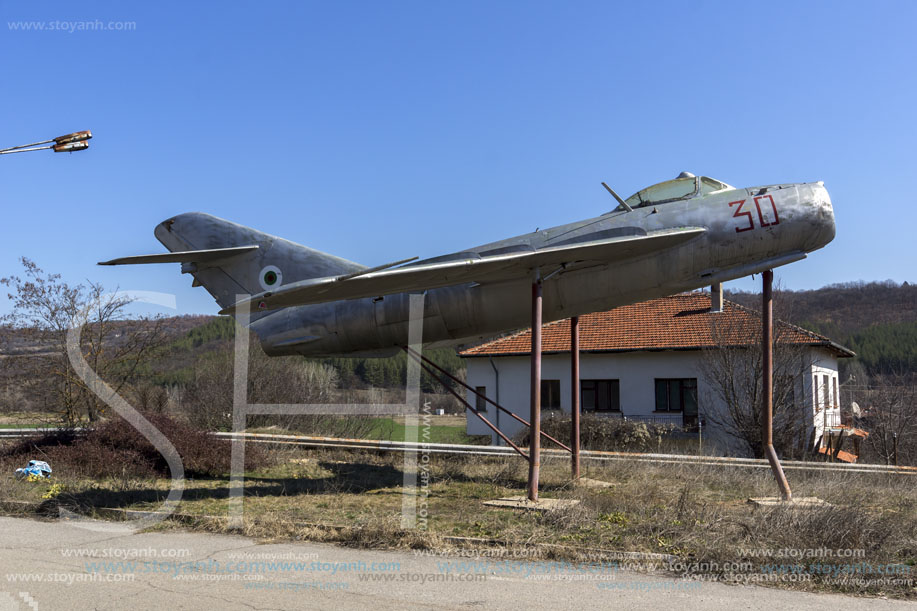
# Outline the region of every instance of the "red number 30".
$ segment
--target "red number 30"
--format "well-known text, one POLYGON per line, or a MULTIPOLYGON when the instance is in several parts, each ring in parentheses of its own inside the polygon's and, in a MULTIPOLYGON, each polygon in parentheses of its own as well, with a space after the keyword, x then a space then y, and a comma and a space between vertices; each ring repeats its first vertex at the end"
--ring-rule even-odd
MULTIPOLYGON (((780 222, 775 203, 771 195, 762 195, 754 198, 754 201, 761 227, 766 227, 776 225, 780 222), (764 199, 769 199, 773 213, 772 221, 765 220, 765 215, 762 211, 760 203, 764 199)), ((736 227, 735 231, 738 233, 755 229, 754 217, 750 211, 743 211, 743 207, 747 199, 734 201, 729 203, 730 209, 734 206, 738 206, 733 214, 733 218, 740 218, 745 217, 747 221, 747 226, 736 227)))

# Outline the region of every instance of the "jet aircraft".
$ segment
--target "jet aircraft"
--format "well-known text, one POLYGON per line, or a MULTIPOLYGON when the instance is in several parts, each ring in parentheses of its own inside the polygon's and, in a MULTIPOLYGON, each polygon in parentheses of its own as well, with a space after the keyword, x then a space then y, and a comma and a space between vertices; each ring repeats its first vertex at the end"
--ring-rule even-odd
POLYGON ((154 235, 171 252, 114 259, 99 265, 179 262, 183 273, 192 274, 194 286, 204 286, 222 308, 220 314, 233 314, 243 303, 250 311, 250 325, 268 355, 388 355, 407 344, 410 294, 425 293, 423 337, 426 346, 462 345, 531 324, 531 288, 534 280, 542 283, 544 322, 602 310, 711 285, 794 262, 831 242, 836 232, 831 200, 822 182, 736 188, 715 179, 683 172, 677 178, 647 187, 624 200, 605 186, 618 202, 617 208, 601 215, 420 261, 411 259, 371 268, 203 213, 191 212, 169 218, 155 228, 154 235))

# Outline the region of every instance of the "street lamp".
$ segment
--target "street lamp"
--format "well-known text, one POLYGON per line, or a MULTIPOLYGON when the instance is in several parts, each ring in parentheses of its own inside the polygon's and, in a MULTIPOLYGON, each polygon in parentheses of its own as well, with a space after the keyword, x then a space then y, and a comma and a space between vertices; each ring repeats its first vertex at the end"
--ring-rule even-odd
POLYGON ((0 155, 25 152, 51 149, 55 152, 74 152, 87 149, 89 146, 88 140, 92 138, 92 132, 87 130, 69 134, 49 140, 23 145, 2 149, 0 149, 0 155))

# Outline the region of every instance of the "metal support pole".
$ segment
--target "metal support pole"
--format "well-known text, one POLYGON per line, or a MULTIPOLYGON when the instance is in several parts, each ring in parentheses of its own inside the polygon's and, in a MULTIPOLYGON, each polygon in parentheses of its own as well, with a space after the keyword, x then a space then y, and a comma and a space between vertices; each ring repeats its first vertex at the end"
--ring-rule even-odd
POLYGON ((466 409, 476 416, 510 446, 525 459, 529 457, 512 441, 467 401, 456 391, 437 376, 435 372, 424 364, 420 362, 420 365, 430 376, 436 380, 449 392, 458 400, 463 404, 466 409))
POLYGON ((763 305, 762 314, 763 328, 762 339, 763 361, 763 381, 764 399, 763 436, 764 453, 770 464, 784 500, 791 500, 792 494, 788 483, 773 446, 773 302, 772 293, 773 273, 770 269, 763 273, 763 305))
POLYGON ((529 472, 528 489, 528 499, 533 502, 537 502, 538 496, 540 461, 541 415, 540 409, 541 397, 541 355, 542 343, 541 339, 542 325, 542 281, 540 275, 536 273, 536 277, 532 285, 532 330, 531 355, 530 424, 529 472))
MULTIPOLYGON (((495 404, 499 404, 500 400, 500 389, 499 372, 491 355, 489 359, 490 364, 494 372, 495 384, 494 382, 495 394, 495 404)), ((501 410, 497 409, 495 416, 495 422, 497 429, 500 429, 500 414, 501 410)))
POLYGON ((580 406, 581 402, 579 344, 579 318, 575 316, 570 319, 571 323, 571 440, 570 445, 572 449, 572 476, 574 480, 579 479, 580 475, 580 406))
MULTIPOLYGON (((530 427, 530 423, 516 414, 500 405, 494 400, 479 392, 465 382, 457 378, 428 358, 406 347, 401 348, 413 358, 417 359, 440 372, 444 376, 467 390, 487 403, 492 405, 500 412, 505 413, 527 427, 530 427)), ((571 448, 561 442, 543 431, 541 431, 541 436, 546 439, 554 443, 566 451, 572 452, 571 448)))
POLYGON ((0 155, 7 154, 12 154, 16 153, 36 151, 41 150, 45 150, 53 148, 53 145, 49 146, 46 146, 30 148, 19 148, 4 150, 0 151, 0 155))

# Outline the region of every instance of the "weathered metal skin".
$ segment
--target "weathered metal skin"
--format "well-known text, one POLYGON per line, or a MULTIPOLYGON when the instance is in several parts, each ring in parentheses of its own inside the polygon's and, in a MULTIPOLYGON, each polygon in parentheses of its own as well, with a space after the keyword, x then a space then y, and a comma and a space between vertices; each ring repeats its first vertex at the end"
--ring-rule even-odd
MULTIPOLYGON (((609 236, 630 235, 680 227, 703 227, 706 232, 684 244, 649 255, 611 264, 581 263, 562 269, 543 269, 543 315, 546 322, 693 289, 755 273, 803 258, 805 254, 827 245, 836 233, 831 199, 821 182, 720 190, 707 195, 626 210, 622 208, 600 216, 464 250, 484 256, 508 248, 539 248, 609 236)), ((253 313, 251 327, 257 334, 266 353, 271 355, 298 354, 306 355, 387 354, 406 344, 409 295, 398 294, 370 299, 358 299, 253 313)), ((256 294, 268 288, 254 280, 270 264, 282 270, 283 283, 361 270, 363 266, 234 224, 232 237, 226 235, 225 221, 192 212, 164 222, 156 228, 156 237, 172 251, 258 244, 260 249, 233 262, 231 271, 224 262, 220 267, 186 269, 225 307, 234 303, 237 294, 256 294), (194 236, 212 236, 198 244, 194 236)), ((531 277, 510 282, 453 286, 426 291, 423 338, 426 345, 460 345, 504 331, 530 326, 531 277)))

